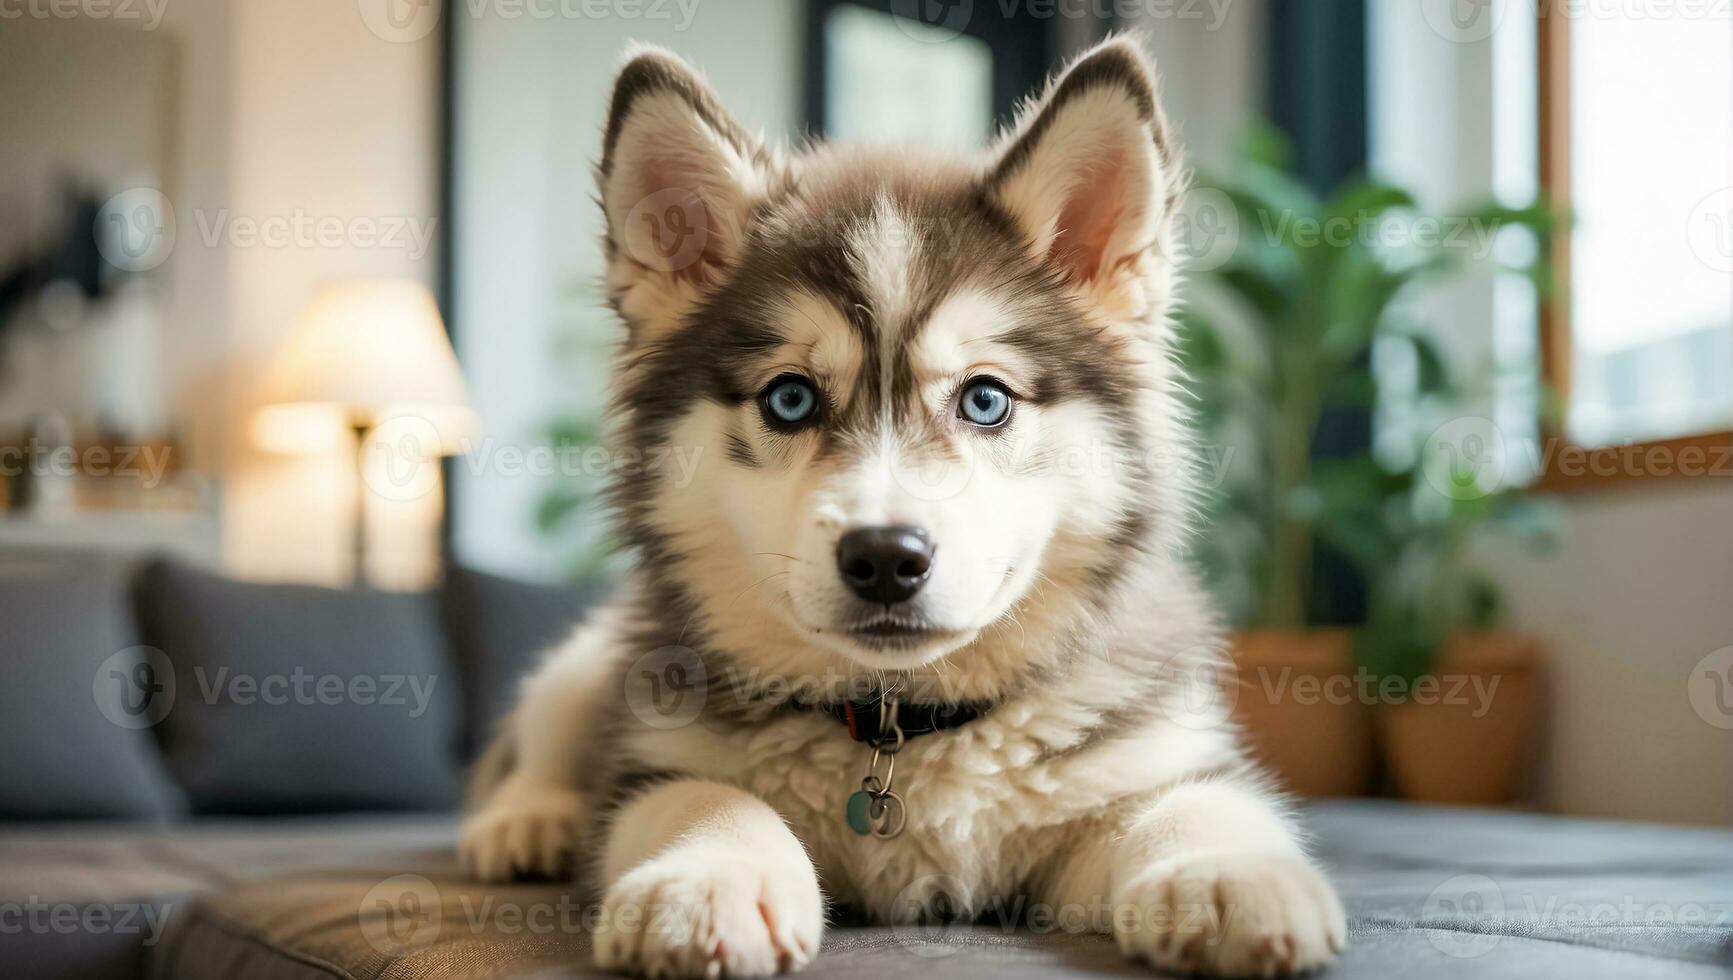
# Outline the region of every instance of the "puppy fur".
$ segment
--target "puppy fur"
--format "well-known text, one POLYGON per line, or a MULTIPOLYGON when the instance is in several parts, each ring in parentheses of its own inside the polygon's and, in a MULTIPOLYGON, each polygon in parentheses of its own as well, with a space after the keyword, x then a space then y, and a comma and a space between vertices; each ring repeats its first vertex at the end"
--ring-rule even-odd
POLYGON ((1154 72, 1134 40, 1117 37, 1088 52, 1055 77, 981 159, 940 158, 906 148, 770 147, 735 122, 699 75, 667 51, 635 49, 617 77, 598 171, 609 299, 626 326, 611 393, 611 448, 625 461, 612 498, 635 569, 617 597, 545 660, 476 773, 461 855, 483 880, 578 870, 603 904, 595 946, 598 965, 657 976, 763 975, 799 968, 818 954, 828 905, 894 924, 921 921, 941 910, 967 917, 1020 900, 1052 907, 1067 927, 1111 933, 1126 953, 1164 967, 1226 975, 1279 975, 1323 965, 1344 942, 1344 914, 1270 785, 1246 760, 1221 698, 1223 630, 1182 556, 1191 518, 1187 423, 1169 347, 1175 274, 1172 224, 1185 173, 1160 109, 1154 72), (853 833, 843 816, 871 755, 829 716, 782 706, 872 693, 919 701, 987 701, 994 707, 968 726, 911 740, 897 756, 894 788, 907 803, 905 828, 889 840, 853 833), (848 529, 889 524, 922 526, 937 546, 928 583, 894 612, 854 597, 838 572, 837 541, 848 529), (808 380, 819 398, 813 420, 795 429, 774 424, 760 393, 788 375, 808 380), (1015 400, 1009 419, 989 429, 958 416, 959 394, 977 378, 996 380, 1015 400), (673 724, 659 714, 667 683, 692 699, 673 724), (674 448, 698 458, 693 474, 654 462, 674 448), (910 628, 891 637, 857 629, 887 615, 910 628))

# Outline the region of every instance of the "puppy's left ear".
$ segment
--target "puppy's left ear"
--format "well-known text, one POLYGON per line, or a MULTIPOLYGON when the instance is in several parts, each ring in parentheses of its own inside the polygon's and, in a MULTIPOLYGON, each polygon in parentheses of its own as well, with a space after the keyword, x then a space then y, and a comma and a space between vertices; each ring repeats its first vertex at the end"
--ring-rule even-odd
POLYGON ((1139 258, 1154 249, 1160 261, 1166 222, 1185 181, 1161 111, 1154 72, 1138 45, 1128 37, 1107 40, 1077 60, 1050 84, 1046 93, 1022 111, 1016 125, 1002 139, 987 180, 988 196, 1014 218, 1034 249, 1068 279, 1082 286, 1099 286, 1138 266, 1139 258))
POLYGON ((766 197, 783 172, 776 155, 732 118, 703 77, 673 53, 647 46, 634 49, 615 81, 597 178, 606 222, 605 248, 610 296, 630 327, 634 344, 660 332, 717 282, 740 257, 752 208, 766 197))

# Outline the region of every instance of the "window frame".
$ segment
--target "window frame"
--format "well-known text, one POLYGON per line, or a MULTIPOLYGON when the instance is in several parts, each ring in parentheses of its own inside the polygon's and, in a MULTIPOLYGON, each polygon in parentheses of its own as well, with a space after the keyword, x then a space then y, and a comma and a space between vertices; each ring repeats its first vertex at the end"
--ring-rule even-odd
MULTIPOLYGON (((1021 10, 1010 18, 987 16, 971 17, 959 31, 987 42, 993 53, 994 133, 1011 121, 1019 100, 1030 91, 1037 91, 1048 75, 1050 65, 1059 63, 1060 46, 1054 25, 1058 18, 1036 18, 1021 10)), ((846 4, 890 16, 899 16, 911 0, 809 0, 805 5, 805 74, 804 109, 807 130, 816 136, 828 136, 826 115, 827 55, 825 24, 832 9, 846 4)))
MULTIPOLYGON (((1598 448, 1585 447, 1570 439, 1564 427, 1543 418, 1540 431, 1545 451, 1538 486, 1549 491, 1577 491, 1623 485, 1674 485, 1682 480, 1733 476, 1733 428, 1598 448)), ((1540 3, 1537 28, 1539 179, 1542 196, 1554 213, 1569 216, 1571 201, 1571 17, 1559 2, 1540 3)), ((1572 221, 1560 221, 1550 240, 1552 288, 1540 301, 1540 346, 1542 382, 1568 412, 1574 341, 1570 292, 1572 283, 1572 221)))

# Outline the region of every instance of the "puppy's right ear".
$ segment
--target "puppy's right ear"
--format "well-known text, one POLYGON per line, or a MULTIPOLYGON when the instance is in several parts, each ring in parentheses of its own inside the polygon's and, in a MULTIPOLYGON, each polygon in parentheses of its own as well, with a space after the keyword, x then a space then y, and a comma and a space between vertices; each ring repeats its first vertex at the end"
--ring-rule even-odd
POLYGON ((657 48, 638 48, 615 79, 598 180, 606 221, 605 247, 609 296, 629 327, 633 344, 672 326, 739 259, 751 208, 768 195, 782 168, 770 152, 728 114, 704 80, 677 56, 657 48))

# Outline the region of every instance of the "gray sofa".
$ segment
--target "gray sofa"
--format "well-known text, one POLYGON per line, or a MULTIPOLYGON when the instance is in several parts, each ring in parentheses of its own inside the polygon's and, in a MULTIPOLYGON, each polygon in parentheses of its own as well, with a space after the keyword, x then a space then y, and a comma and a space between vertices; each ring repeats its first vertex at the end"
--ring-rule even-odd
MULTIPOLYGON (((0 726, 7 748, 0 775, 0 977, 340 977, 587 976, 593 917, 569 884, 485 886, 466 881, 453 865, 454 807, 462 766, 510 698, 513 680, 579 615, 591 596, 454 571, 438 594, 404 597, 231 583, 183 568, 80 560, 0 572, 0 622, 5 622, 0 726), (382 677, 421 677, 420 692, 387 704, 382 677), (351 684, 320 700, 321 677, 365 677, 379 681, 365 691, 351 684), (171 688, 171 706, 118 695, 171 688), (301 695, 292 686, 296 665, 309 678, 301 695)), ((1726 977, 1733 966, 1733 833, 1360 801, 1312 804, 1305 817, 1349 907, 1352 943, 1331 977, 1726 977)), ((836 922, 811 976, 980 978, 1143 974, 1102 937, 992 918, 974 924, 885 929, 836 922)))

